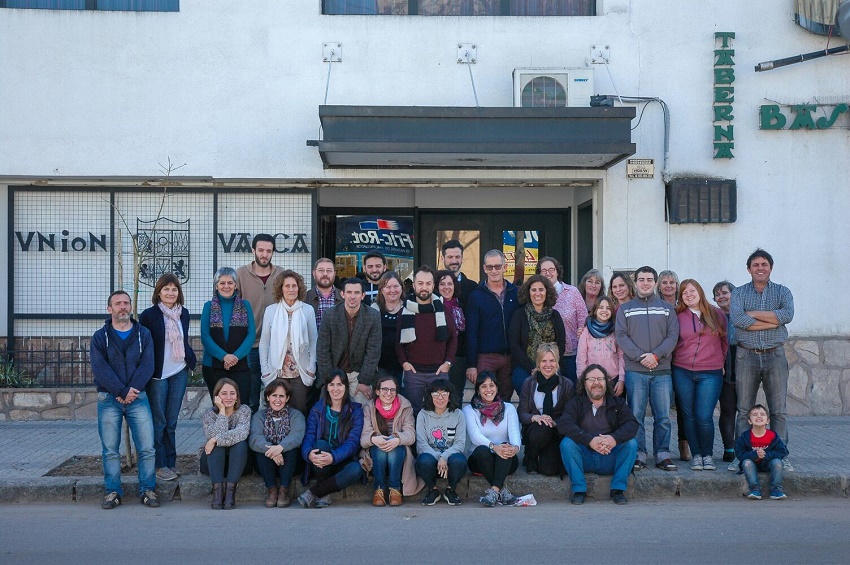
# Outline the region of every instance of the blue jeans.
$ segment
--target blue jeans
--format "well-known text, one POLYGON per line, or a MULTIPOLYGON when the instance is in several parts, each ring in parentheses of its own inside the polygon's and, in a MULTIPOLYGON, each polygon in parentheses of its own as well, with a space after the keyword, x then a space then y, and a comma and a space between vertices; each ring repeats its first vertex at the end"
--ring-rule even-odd
POLYGON ((611 490, 626 490, 628 486, 628 478, 634 463, 638 448, 638 444, 635 438, 621 444, 617 444, 609 455, 602 455, 586 446, 575 442, 566 436, 560 443, 561 456, 570 479, 572 493, 587 491, 584 472, 593 472, 602 475, 612 475, 611 490))
MULTIPOLYGON (((525 381, 531 374, 521 366, 518 366, 513 369, 511 377, 513 387, 519 399, 522 387, 525 381)), ((507 399, 506 402, 510 402, 507 399)))
POLYGON ((736 375, 737 408, 738 412, 736 428, 736 438, 749 429, 747 412, 756 402, 759 385, 763 386, 770 418, 770 427, 788 446, 788 437, 786 419, 787 386, 789 374, 787 361, 783 346, 761 355, 738 345, 736 352, 736 362, 735 367, 736 375))
POLYGON ((682 412, 687 440, 693 456, 712 456, 715 434, 715 429, 713 417, 714 409, 719 399, 721 390, 723 385, 722 370, 697 372, 673 366, 673 382, 678 404, 678 409, 682 412))
MULTIPOLYGON (((433 455, 424 453, 416 457, 415 466, 416 474, 424 480, 427 491, 436 487, 438 475, 437 468, 438 461, 433 455)), ((455 490, 458 483, 466 473, 467 463, 466 457, 462 454, 458 453, 453 453, 447 460, 448 469, 447 478, 447 484, 448 488, 455 490)))
POLYGON ((176 467, 176 439, 175 432, 188 380, 188 369, 186 368, 166 379, 150 379, 146 389, 153 419, 156 468, 171 467, 176 467))
POLYGON ((299 449, 296 448, 282 453, 283 459, 283 464, 279 466, 271 459, 267 457, 261 452, 256 452, 256 466, 264 480, 265 485, 268 489, 276 486, 289 487, 292 479, 299 456, 299 449))
POLYGON ((215 446, 209 456, 203 449, 199 466, 202 474, 209 474, 212 483, 238 483, 244 471, 248 457, 247 439, 230 446, 215 446))
POLYGON ((654 420, 653 431, 653 446, 656 463, 671 457, 669 450, 671 434, 671 426, 669 414, 672 397, 672 379, 669 373, 656 373, 651 374, 632 371, 625 371, 625 383, 629 407, 639 423, 639 428, 637 436, 637 458, 646 463, 647 450, 644 423, 647 401, 650 404, 654 420))
POLYGON ((392 488, 401 491, 401 479, 406 452, 406 446, 399 445, 390 452, 385 452, 374 446, 370 447, 370 452, 373 464, 372 472, 374 477, 374 486, 376 490, 381 489, 392 488))
POLYGON ((757 463, 751 459, 747 459, 741 462, 741 468, 750 489, 760 488, 760 483, 757 472, 770 472, 770 488, 782 487, 783 469, 782 460, 777 458, 766 462, 762 461, 757 463))
MULTIPOLYGON (((363 469, 356 459, 350 459, 319 468, 307 461, 312 475, 316 480, 316 484, 309 489, 315 496, 320 498, 342 490, 360 481, 363 475, 363 469)), ((318 440, 314 443, 313 448, 328 452, 333 451, 331 446, 326 440, 318 440)))
POLYGON ((155 469, 154 431, 151 412, 146 392, 142 390, 135 401, 130 404, 121 404, 110 393, 98 392, 98 430, 102 445, 102 453, 105 489, 106 493, 116 492, 123 497, 120 473, 121 469, 120 454, 121 432, 123 417, 127 420, 138 455, 139 495, 148 490, 154 490, 156 486, 155 469))

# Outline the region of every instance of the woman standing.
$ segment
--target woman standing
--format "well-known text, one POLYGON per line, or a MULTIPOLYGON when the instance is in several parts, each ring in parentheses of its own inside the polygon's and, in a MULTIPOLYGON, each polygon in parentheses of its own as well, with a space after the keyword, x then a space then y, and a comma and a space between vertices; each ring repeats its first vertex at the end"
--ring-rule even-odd
POLYGON ((440 494, 436 487, 438 476, 447 479, 447 487, 442 496, 450 506, 460 505, 461 501, 456 491, 457 484, 465 475, 468 463, 465 453, 467 435, 464 415, 460 410, 454 399, 453 385, 446 379, 437 379, 426 386, 423 403, 423 410, 417 415, 416 428, 416 442, 418 454, 415 464, 416 474, 424 480, 426 493, 422 505, 434 505, 440 498, 440 494))
POLYGON ((514 389, 519 397, 523 385, 534 369, 537 350, 542 343, 555 343, 560 351, 564 351, 566 336, 563 321, 560 314, 553 307, 556 301, 555 289, 549 280, 543 275, 531 275, 518 291, 518 302, 525 308, 519 308, 513 313, 508 332, 508 339, 513 365, 512 381, 514 389))
POLYGON ((398 321, 403 305, 403 283, 399 275, 394 271, 386 271, 381 277, 378 284, 378 295, 376 301, 372 303, 371 307, 379 311, 381 315, 382 341, 381 356, 378 364, 379 374, 393 376, 400 380, 404 372, 395 350, 398 321))
POLYGON ((291 406, 303 415, 307 413, 307 400, 310 388, 315 380, 316 362, 316 347, 318 335, 314 309, 303 301, 306 295, 306 286, 301 275, 291 270, 285 270, 276 277, 273 288, 275 303, 266 308, 263 318, 263 325, 259 347, 259 354, 263 386, 267 385, 279 377, 289 381, 291 391, 288 395, 291 406))
POLYGON ((517 455, 521 444, 521 431, 516 410, 512 404, 504 402, 499 396, 494 373, 490 371, 483 371, 478 374, 475 385, 475 392, 469 405, 463 408, 469 442, 468 451, 469 468, 474 473, 481 473, 490 486, 478 502, 487 507, 493 507, 497 504, 512 505, 517 499, 504 484, 507 476, 515 472, 519 464, 517 455))
POLYGON ((466 364, 465 360, 466 348, 466 324, 464 312, 460 305, 459 300, 461 290, 460 284, 452 272, 447 270, 440 270, 435 275, 437 290, 443 302, 446 315, 452 317, 457 333, 457 351, 455 357, 455 361, 450 368, 449 377, 454 389, 454 402, 458 407, 462 404, 463 392, 467 382, 465 376, 466 364))
POLYGON ((577 357, 577 370, 580 374, 590 365, 597 364, 603 367, 609 376, 614 395, 621 396, 624 392, 624 366, 623 351, 619 348, 614 331, 615 323, 611 299, 605 296, 600 296, 596 301, 587 319, 586 330, 580 335, 577 357))
POLYGON ((558 374, 558 349, 554 343, 543 343, 538 347, 536 355, 536 367, 533 374, 523 383, 517 412, 522 428, 522 435, 525 448, 524 464, 529 475, 539 473, 549 476, 558 476, 564 473, 559 446, 562 438, 556 427, 556 422, 563 413, 566 404, 574 395, 573 383, 565 377, 558 374))
POLYGON ((190 315, 184 306, 184 298, 179 280, 173 273, 164 273, 155 284, 152 298, 153 306, 143 311, 139 318, 139 323, 151 332, 155 363, 153 376, 146 388, 154 425, 154 440, 156 456, 156 476, 158 480, 167 481, 176 479, 180 474, 176 467, 176 427, 188 380, 188 373, 196 366, 196 357, 188 338, 190 315))
MULTIPOLYGON (((735 371, 735 359, 737 344, 734 325, 729 323, 730 313, 731 294, 735 287, 732 283, 724 280, 714 285, 713 292, 714 300, 717 305, 724 313, 727 320, 727 336, 728 350, 724 367, 724 377, 719 401, 720 405, 719 427, 724 447, 723 462, 735 462, 734 446, 736 441, 735 432, 735 425, 737 409, 737 401, 735 371)), ((733 470, 738 470, 737 465, 733 470)))
POLYGON ((609 292, 608 296, 612 303, 614 308, 614 317, 616 317, 616 312, 620 305, 625 303, 634 298, 635 292, 634 282, 628 274, 619 271, 613 273, 609 282, 609 292))
POLYGON ((363 411, 361 405, 350 398, 348 376, 343 370, 338 368, 331 371, 318 403, 311 409, 307 422, 306 432, 301 447, 302 456, 308 463, 302 483, 306 484, 310 476, 316 477, 316 483, 297 498, 302 508, 325 508, 331 504, 330 495, 356 483, 362 478, 363 470, 357 459, 358 450, 363 428, 363 411))
POLYGON ((556 301, 553 307, 561 316, 565 332, 565 348, 561 349, 560 372, 572 382, 575 383, 577 377, 576 366, 576 351, 580 331, 583 327, 588 314, 587 307, 578 289, 573 286, 563 282, 563 266, 553 257, 544 257, 539 260, 537 269, 539 273, 548 279, 554 288, 556 295, 556 301))
POLYGON ((585 301, 586 307, 589 311, 594 305, 597 298, 605 295, 605 288, 604 279, 601 272, 596 269, 591 269, 583 276, 578 286, 578 289, 585 301))
POLYGON ((364 465, 367 469, 371 466, 375 490, 371 505, 378 507, 386 506, 389 498, 389 506, 400 506, 403 502, 403 495, 413 495, 423 488, 415 473, 413 457, 410 447, 416 440, 412 403, 398 393, 398 383, 395 377, 385 376, 378 378, 374 386, 373 400, 364 407, 364 424, 360 442, 363 449, 364 465), (387 498, 387 487, 390 493, 387 498))
POLYGON ((217 382, 214 389, 213 407, 203 415, 202 420, 205 435, 207 439, 201 455, 201 470, 207 469, 212 482, 213 492, 211 508, 228 510, 235 508, 235 495, 237 484, 246 464, 248 452, 247 440, 250 429, 251 412, 249 405, 241 405, 240 393, 234 380, 224 377, 217 382))
POLYGON ((689 445, 692 453, 691 470, 716 470, 712 455, 714 440, 714 429, 713 412, 719 398, 722 386, 722 375, 728 348, 726 337, 727 320, 721 310, 709 304, 699 283, 692 279, 686 279, 681 283, 677 313, 680 328, 679 339, 673 354, 673 384, 679 408, 682 412, 689 445))
POLYGON ((661 298, 675 307, 677 306, 678 295, 679 291, 679 279, 677 274, 670 270, 662 270, 658 276, 657 289, 661 298))
POLYGON ((254 342, 256 329, 250 303, 242 298, 237 286, 237 275, 234 269, 227 267, 217 269, 214 278, 214 287, 212 299, 204 304, 201 320, 201 337, 204 350, 202 365, 203 377, 212 399, 217 382, 222 378, 228 377, 237 384, 241 398, 250 398, 250 373, 246 359, 254 342))
POLYGON ((265 506, 269 508, 285 508, 291 504, 290 486, 298 458, 298 450, 305 435, 305 418, 299 410, 290 410, 288 402, 291 397, 291 385, 292 379, 276 378, 266 385, 264 392, 266 408, 260 409, 252 418, 248 446, 256 453, 257 468, 264 480, 267 491, 265 506))

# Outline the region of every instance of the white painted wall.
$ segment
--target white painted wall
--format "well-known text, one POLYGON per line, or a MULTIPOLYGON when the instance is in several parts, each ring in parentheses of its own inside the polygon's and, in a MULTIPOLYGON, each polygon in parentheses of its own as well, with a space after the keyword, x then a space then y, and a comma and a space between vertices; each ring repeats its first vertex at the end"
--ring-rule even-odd
MULTIPOLYGON (((758 245, 770 250, 777 260, 773 279, 788 285, 796 295, 797 317, 789 329, 796 335, 850 335, 850 319, 824 315, 836 309, 835 293, 823 292, 826 280, 846 279, 848 196, 848 116, 830 131, 758 131, 758 106, 770 100, 798 102, 850 94, 850 76, 844 70, 845 58, 833 57, 757 74, 751 70, 756 63, 824 48, 826 39, 807 33, 793 24, 792 3, 769 0, 661 3, 654 0, 601 0, 600 16, 589 18, 463 18, 320 16, 320 0, 261 0, 239 3, 216 0, 182 0, 179 14, 62 12, 0 9, 0 176, 62 179, 77 176, 157 176, 159 163, 168 156, 187 165, 179 174, 226 179, 440 180, 502 181, 600 179, 598 224, 602 240, 598 255, 603 270, 652 264, 711 285, 722 278, 746 282, 744 259, 758 245), (738 221, 733 225, 669 226, 664 221, 662 180, 663 132, 660 107, 651 104, 633 133, 638 157, 656 159, 656 179, 627 181, 624 162, 607 171, 459 171, 323 170, 316 149, 304 143, 319 136, 318 106, 323 103, 328 67, 321 61, 321 42, 341 41, 343 62, 333 65, 328 100, 330 104, 469 106, 474 104, 467 68, 455 63, 457 42, 475 42, 479 60, 472 70, 482 106, 510 106, 512 99, 511 70, 516 67, 583 66, 593 42, 611 45, 610 79, 605 67, 594 66, 598 93, 662 97, 673 115, 669 174, 730 178, 738 181, 738 221), (735 160, 712 159, 713 34, 717 31, 736 31, 735 160)), ((430 190, 405 190, 390 197, 393 206, 432 201, 430 190)), ((385 189, 376 189, 370 203, 387 202, 385 189)))

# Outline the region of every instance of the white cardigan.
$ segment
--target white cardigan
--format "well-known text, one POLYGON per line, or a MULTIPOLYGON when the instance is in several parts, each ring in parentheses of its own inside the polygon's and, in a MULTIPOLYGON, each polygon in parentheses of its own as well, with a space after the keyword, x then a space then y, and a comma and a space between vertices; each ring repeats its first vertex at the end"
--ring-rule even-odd
POLYGON ((497 427, 490 419, 482 426, 479 412, 470 405, 463 406, 463 412, 465 417, 468 440, 467 445, 467 454, 471 454, 477 446, 489 446, 490 443, 499 444, 506 442, 516 446, 521 446, 521 434, 520 425, 516 409, 511 403, 505 403, 505 416, 497 427))
MULTIPOLYGON (((302 383, 309 388, 315 380, 316 364, 316 350, 318 334, 314 308, 305 302, 301 309, 307 324, 307 330, 309 341, 309 359, 300 359, 295 354, 295 362, 301 376, 302 383), (314 374, 309 376, 308 371, 314 374)), ((266 375, 271 373, 273 369, 269 361, 269 353, 272 322, 279 304, 275 303, 267 307, 264 314, 261 336, 258 348, 261 368, 261 375, 266 375)), ((271 382, 271 378, 263 380, 263 387, 271 382)))

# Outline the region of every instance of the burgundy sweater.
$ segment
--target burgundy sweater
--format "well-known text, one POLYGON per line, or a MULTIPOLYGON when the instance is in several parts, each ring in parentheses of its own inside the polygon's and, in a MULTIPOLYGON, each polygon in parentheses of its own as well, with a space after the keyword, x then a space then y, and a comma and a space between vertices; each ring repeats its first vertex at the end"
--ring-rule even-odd
MULTIPOLYGON (((688 308, 677 314, 679 325, 679 335, 677 344, 673 354, 672 365, 693 371, 699 371, 718 370, 724 368, 728 345, 726 336, 721 337, 713 335, 700 320, 698 316, 692 313, 688 308)), ((713 308, 717 315, 718 320, 722 328, 726 331, 727 323, 725 315, 719 308, 713 308)))
POLYGON ((446 314, 446 322, 449 335, 447 341, 441 342, 436 341, 436 325, 434 313, 423 313, 415 315, 415 328, 416 338, 413 342, 405 344, 400 343, 401 321, 402 317, 400 314, 396 338, 396 353, 401 364, 408 362, 412 364, 417 372, 434 373, 445 361, 454 362, 457 348, 457 332, 451 315, 446 314))

